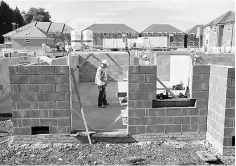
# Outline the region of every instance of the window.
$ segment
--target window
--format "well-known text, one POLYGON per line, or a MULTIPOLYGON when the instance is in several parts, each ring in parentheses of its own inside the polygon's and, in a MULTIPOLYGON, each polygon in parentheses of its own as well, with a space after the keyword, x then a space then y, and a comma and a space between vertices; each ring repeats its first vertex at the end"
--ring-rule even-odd
POLYGON ((229 24, 227 27, 227 31, 230 32, 231 30, 231 26, 229 24))
POLYGON ((162 33, 160 32, 158 32, 158 36, 162 36, 162 33))
POLYGON ((29 39, 25 39, 25 43, 28 44, 29 43, 29 39))
POLYGON ((153 36, 153 33, 149 33, 149 36, 153 36))
POLYGON ((196 41, 196 45, 198 46, 199 45, 199 41, 196 41))
POLYGON ((190 33, 190 36, 193 37, 194 35, 194 33, 190 33))
POLYGON ((182 36, 184 34, 182 32, 178 32, 178 36, 182 36))
POLYGON ((217 28, 215 26, 214 28, 214 33, 218 32, 217 31, 217 28))
POLYGON ((167 36, 167 32, 163 32, 163 36, 167 36))
POLYGON ((173 32, 173 35, 176 36, 176 32, 173 32))

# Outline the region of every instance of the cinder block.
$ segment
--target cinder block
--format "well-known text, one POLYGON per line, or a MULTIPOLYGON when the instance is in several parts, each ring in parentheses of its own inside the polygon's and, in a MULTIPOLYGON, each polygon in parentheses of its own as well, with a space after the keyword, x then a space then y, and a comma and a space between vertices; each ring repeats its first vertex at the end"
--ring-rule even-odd
POLYGON ((45 66, 36 66, 37 70, 37 73, 41 75, 47 75, 54 74, 54 69, 55 71, 54 66, 47 66, 43 65, 45 66))
POLYGON ((144 125, 144 121, 142 120, 140 119, 142 118, 128 118, 128 125, 144 125))
POLYGON ((145 92, 145 99, 148 100, 155 100, 156 98, 156 92, 145 92))
POLYGON ((128 112, 128 117, 130 118, 134 117, 135 118, 141 117, 145 117, 146 113, 145 115, 145 109, 129 109, 128 112))
POLYGON ((20 128, 13 128, 13 131, 14 135, 31 135, 31 128, 29 127, 22 127, 20 128))
POLYGON ((157 75, 155 74, 146 74, 145 77, 145 82, 150 83, 156 83, 157 81, 157 75))
MULTIPOLYGON (((20 89, 18 84, 11 84, 10 86, 11 92, 18 93, 20 92, 20 89)), ((24 85, 23 83, 22 85, 24 85)))
POLYGON ((198 130, 198 125, 196 124, 183 124, 182 127, 182 132, 197 132, 198 130))
POLYGON ((145 133, 145 126, 128 126, 128 134, 140 134, 145 133))
POLYGON ((157 74, 157 66, 140 66, 140 73, 147 74, 157 74))
POLYGON ((70 92, 65 92, 65 101, 70 101, 70 92))
POLYGON ((51 126, 50 125, 49 132, 51 134, 57 134, 58 132, 57 131, 57 127, 51 126))
POLYGON ((210 72, 210 65, 193 65, 193 73, 196 74, 209 74, 210 72))
POLYGON ((28 76, 24 75, 10 75, 10 84, 27 84, 28 82, 28 76))
POLYGON ((63 92, 56 92, 54 93, 47 93, 47 101, 64 101, 65 99, 65 93, 63 92))
POLYGON ((56 84, 56 92, 69 92, 70 88, 69 90, 69 84, 56 84))
POLYGON ((27 74, 25 75, 32 74, 37 74, 36 67, 37 66, 18 66, 18 74, 27 74))
POLYGON ((165 124, 166 122, 166 117, 152 117, 156 119, 155 120, 154 123, 153 123, 149 125, 160 124, 165 124))
POLYGON ((174 117, 174 124, 190 124, 190 117, 189 117, 183 116, 185 117, 174 117))
POLYGON ((55 84, 39 84, 38 87, 38 92, 55 92, 55 84))
POLYGON ((53 118, 49 119, 40 119, 40 125, 43 126, 57 126, 57 123, 58 125, 57 119, 51 119, 53 118))
POLYGON ((193 74, 193 83, 208 83, 209 82, 210 74, 193 74))
POLYGON ((198 108, 198 111, 200 116, 203 115, 208 115, 208 108, 207 107, 205 108, 198 108))
POLYGON ((140 66, 136 65, 134 66, 129 66, 129 74, 136 73, 136 74, 140 73, 140 66))
POLYGON ((18 73, 18 66, 10 66, 8 67, 9 73, 9 75, 13 75, 18 73))
POLYGON ((235 88, 227 88, 226 97, 229 98, 235 98, 235 88))
POLYGON ((183 108, 166 108, 166 116, 183 116, 183 108))
POLYGON ((174 124, 174 117, 165 117, 165 124, 174 124))
POLYGON ((69 75, 57 75, 55 78, 55 82, 53 83, 62 84, 68 84, 69 82, 69 75))
POLYGON ((196 107, 207 108, 208 106, 208 100, 204 99, 198 99, 196 102, 196 107))
POLYGON ((30 119, 22 119, 22 125, 23 127, 27 127, 31 126, 30 121, 30 119))
POLYGON ((207 116, 192 116, 191 119, 191 124, 206 124, 207 122, 207 116))
POLYGON ((71 134, 71 127, 66 126, 68 127, 66 127, 66 132, 67 134, 71 134))
POLYGON ((49 118, 53 118, 66 117, 70 117, 71 115, 71 113, 69 109, 61 110, 60 110, 54 109, 56 110, 50 110, 49 114, 49 118))
POLYGON ((234 133, 235 129, 234 127, 229 128, 229 127, 226 128, 225 126, 224 131, 224 137, 228 137, 233 136, 233 131, 234 133))
POLYGON ((32 110, 31 113, 31 118, 48 118, 49 116, 49 110, 32 110))
POLYGON ((69 74, 69 66, 55 66, 55 74, 69 74))
POLYGON ((30 125, 33 126, 39 126, 40 124, 39 123, 39 119, 37 118, 38 119, 33 118, 35 119, 30 119, 30 125))
POLYGON ((18 127, 17 120, 18 119, 13 119, 12 121, 13 123, 13 127, 15 127, 13 128, 18 127))
POLYGON ((56 102, 54 101, 40 101, 39 104, 39 109, 55 109, 56 107, 56 102))
POLYGON ((45 83, 48 84, 53 84, 57 83, 56 80, 57 77, 62 77, 60 76, 50 75, 46 75, 45 78, 45 83))
POLYGON ((128 99, 131 100, 145 100, 145 92, 129 92, 129 96, 128 99))
POLYGON ((130 100, 128 104, 129 104, 129 108, 152 108, 152 101, 148 100, 130 100))
POLYGON ((23 110, 19 111, 12 111, 12 117, 15 118, 30 118, 30 110, 23 110))
POLYGON ((151 117, 154 116, 152 117, 159 116, 165 116, 165 108, 155 108, 157 109, 153 108, 152 109, 148 109, 149 113, 149 116, 151 117))
POLYGON ((231 108, 227 108, 229 109, 225 109, 225 116, 226 118, 230 118, 235 117, 235 109, 231 108))
POLYGON ((44 84, 45 82, 45 75, 30 75, 29 77, 28 75, 29 80, 29 84, 44 84))
POLYGON ((228 78, 235 78, 235 68, 228 68, 228 78))
POLYGON ((69 101, 56 101, 56 108, 59 109, 69 109, 70 108, 70 104, 69 101))
POLYGON ((13 102, 22 102, 27 101, 27 94, 19 93, 11 93, 10 95, 12 103, 13 102))
POLYGON ((20 109, 22 110, 29 109, 29 110, 34 109, 38 109, 38 102, 20 102, 19 105, 20 105, 20 109))
POLYGON ((129 74, 129 78, 128 78, 130 83, 144 83, 145 81, 145 75, 143 74, 129 74))
POLYGON ((192 90, 195 91, 208 91, 209 89, 209 83, 199 83, 201 82, 197 83, 195 81, 192 85, 192 90))
POLYGON ((128 87, 128 91, 131 92, 140 92, 140 90, 139 83, 127 83, 129 84, 128 87))
POLYGON ((47 100, 46 95, 46 93, 28 93, 27 97, 27 101, 46 101, 47 100))
POLYGON ((176 133, 181 132, 181 125, 165 125, 165 133, 176 133))
POLYGON ((19 85, 20 87, 20 92, 22 93, 37 92, 38 92, 38 85, 36 84, 23 84, 19 85))
POLYGON ((232 118, 225 118, 224 125, 226 127, 235 127, 235 118, 231 117, 232 118))
POLYGON ((209 98, 209 91, 193 91, 192 94, 192 98, 199 99, 204 99, 202 98, 207 99, 209 98))
POLYGON ((198 124, 198 128, 200 132, 206 132, 207 130, 207 124, 198 124))
POLYGON ((141 83, 140 82, 139 87, 140 92, 153 92, 154 91, 155 93, 156 89, 156 83, 141 83))
POLYGON ((70 126, 71 124, 70 118, 58 118, 58 126, 70 126))
POLYGON ((151 126, 146 126, 146 133, 164 133, 164 125, 149 125, 151 126))
POLYGON ((190 116, 194 115, 198 115, 198 111, 199 112, 197 108, 183 108, 183 115, 186 116, 186 115, 190 116))
POLYGON ((60 126, 56 128, 58 129, 57 130, 58 134, 66 134, 66 127, 64 126, 60 126))

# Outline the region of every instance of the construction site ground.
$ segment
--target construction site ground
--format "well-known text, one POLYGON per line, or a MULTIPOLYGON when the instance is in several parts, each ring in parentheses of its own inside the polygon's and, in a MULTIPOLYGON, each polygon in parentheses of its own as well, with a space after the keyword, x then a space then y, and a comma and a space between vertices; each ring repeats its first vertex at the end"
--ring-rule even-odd
POLYGON ((91 146, 87 143, 71 144, 64 144, 60 143, 54 144, 44 144, 40 143, 32 144, 11 144, 12 128, 12 124, 11 119, 7 121, 1 121, 0 124, 1 131, 0 132, 0 165, 47 165, 51 164, 56 165, 113 165, 117 164, 122 165, 234 165, 235 160, 234 156, 224 157, 217 153, 208 142, 204 140, 184 141, 178 141, 174 139, 167 139, 162 141, 154 142, 123 143, 94 142, 91 146), (206 162, 200 158, 196 153, 200 151, 205 151, 209 154, 216 156, 215 160, 206 162))

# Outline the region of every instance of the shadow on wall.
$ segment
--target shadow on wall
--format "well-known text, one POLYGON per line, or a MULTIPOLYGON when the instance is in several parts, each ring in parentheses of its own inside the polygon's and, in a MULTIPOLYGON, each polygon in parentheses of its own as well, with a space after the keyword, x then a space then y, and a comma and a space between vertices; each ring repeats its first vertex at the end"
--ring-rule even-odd
MULTIPOLYGON (((80 82, 94 82, 95 80, 96 73, 97 69, 100 64, 100 63, 98 60, 97 63, 93 64, 91 62, 87 61, 80 67, 79 79, 80 77, 80 82)), ((117 82, 118 80, 113 77, 109 72, 110 71, 107 71, 108 79, 109 80, 112 82, 117 82)), ((82 62, 86 59, 80 56, 79 58, 79 62, 82 62)))

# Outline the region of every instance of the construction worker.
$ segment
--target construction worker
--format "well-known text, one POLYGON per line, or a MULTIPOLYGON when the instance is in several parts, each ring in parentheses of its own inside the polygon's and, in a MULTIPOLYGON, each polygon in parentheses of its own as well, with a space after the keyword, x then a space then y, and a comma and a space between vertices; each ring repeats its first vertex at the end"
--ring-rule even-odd
POLYGON ((107 108, 105 107, 109 105, 109 103, 107 103, 106 96, 106 87, 108 82, 107 75, 107 74, 105 70, 107 67, 109 65, 107 60, 105 58, 101 63, 101 64, 98 68, 96 73, 95 82, 98 86, 99 91, 98 102, 98 107, 101 108, 107 108))
POLYGON ((144 55, 142 59, 144 60, 145 65, 149 65, 150 63, 150 61, 147 55, 144 55))

